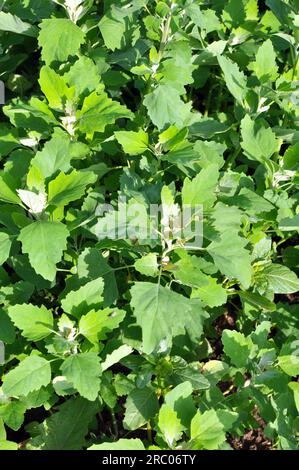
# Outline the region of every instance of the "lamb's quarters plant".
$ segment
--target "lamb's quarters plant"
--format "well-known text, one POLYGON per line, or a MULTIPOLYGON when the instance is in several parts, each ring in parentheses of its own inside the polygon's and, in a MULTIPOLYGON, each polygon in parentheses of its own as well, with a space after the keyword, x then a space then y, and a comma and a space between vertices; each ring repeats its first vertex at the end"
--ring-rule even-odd
POLYGON ((6 0, 0 4, 0 78, 5 84, 6 103, 1 108, 0 147, 0 340, 6 354, 0 366, 0 449, 76 450, 81 449, 298 449, 299 371, 299 277, 299 194, 298 190, 299 132, 299 0, 161 0, 6 0))

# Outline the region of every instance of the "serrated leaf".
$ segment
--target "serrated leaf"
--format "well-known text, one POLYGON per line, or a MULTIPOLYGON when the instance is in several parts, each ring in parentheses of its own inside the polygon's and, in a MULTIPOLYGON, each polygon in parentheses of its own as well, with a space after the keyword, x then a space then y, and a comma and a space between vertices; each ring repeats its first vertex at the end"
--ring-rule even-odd
POLYGON ((183 127, 184 123, 190 115, 191 107, 191 103, 184 103, 181 99, 178 92, 173 88, 166 85, 159 85, 154 91, 146 95, 143 102, 154 125, 161 131, 166 125, 174 124, 179 128, 183 127))
POLYGON ((16 327, 22 331, 22 335, 29 340, 34 341, 38 341, 46 337, 52 333, 51 329, 53 328, 53 315, 47 308, 43 306, 39 307, 31 304, 20 304, 18 305, 10 306, 7 310, 9 316, 16 327))
POLYGON ((28 254, 31 265, 35 270, 37 274, 50 281, 54 280, 56 273, 56 264, 61 261, 62 254, 67 245, 67 238, 69 234, 66 226, 59 222, 41 221, 37 221, 21 229, 18 239, 22 244, 22 252, 28 254))
POLYGON ((159 407, 158 400, 154 388, 150 386, 140 389, 136 389, 131 392, 128 396, 125 407, 126 407, 126 410, 123 424, 125 429, 132 430, 138 429, 157 414, 159 407))
POLYGON ((12 369, 4 376, 2 389, 5 394, 11 397, 25 396, 32 392, 41 388, 41 387, 49 384, 51 379, 51 370, 50 363, 42 357, 31 355, 19 363, 19 365, 12 369))
POLYGON ((242 140, 241 145, 243 149, 245 154, 249 159, 258 161, 261 163, 263 163, 269 159, 274 153, 278 151, 278 142, 275 135, 270 127, 266 127, 261 121, 254 121, 247 115, 241 120, 241 130, 242 140))
POLYGON ((116 308, 105 308, 107 309, 96 311, 97 310, 92 310, 85 315, 80 318, 79 327, 79 332, 92 343, 97 345, 100 340, 106 339, 107 335, 114 329, 118 328, 119 324, 121 323, 125 316, 125 312, 116 308))
POLYGON ((158 268, 157 255, 154 253, 149 253, 136 261, 134 265, 136 270, 140 272, 142 274, 146 276, 156 276, 158 273, 158 268))
POLYGON ((207 251, 212 257, 217 268, 230 279, 236 279, 247 289, 251 282, 252 271, 250 253, 245 248, 248 242, 244 239, 236 235, 229 232, 225 232, 221 235, 219 240, 214 241, 208 246, 207 251))
POLYGON ((104 371, 121 361, 124 357, 126 357, 132 353, 133 351, 132 347, 124 344, 118 348, 112 351, 112 353, 108 354, 105 359, 102 363, 102 370, 104 371))
POLYGON ((12 33, 20 34, 31 37, 36 37, 38 34, 38 28, 31 24, 21 20, 20 18, 15 15, 1 11, 0 14, 0 30, 3 31, 14 32, 12 33))
POLYGON ((271 39, 268 39, 260 46, 257 52, 255 62, 251 63, 251 68, 254 72, 258 79, 262 82, 270 81, 274 81, 277 77, 278 67, 276 63, 276 55, 272 43, 271 39))
POLYGON ((250 338, 246 338, 242 333, 235 331, 228 330, 224 330, 222 334, 222 342, 224 347, 224 351, 227 356, 231 359, 232 363, 238 367, 244 367, 247 363, 251 348, 252 344, 250 338))
POLYGON ((91 401, 96 400, 100 389, 100 376, 102 371, 97 353, 89 352, 81 353, 68 357, 63 363, 60 369, 61 369, 62 373, 78 392, 83 397, 91 401))
POLYGON ((212 450, 219 449, 219 447, 226 439, 226 433, 231 427, 236 420, 239 414, 224 410, 208 410, 201 414, 199 410, 193 419, 191 425, 191 437, 193 444, 191 448, 197 450, 203 449, 212 450))
POLYGON ((247 93, 247 82, 246 77, 242 71, 240 71, 238 65, 226 57, 224 56, 219 56, 218 61, 224 75, 225 82, 227 87, 230 92, 239 103, 243 104, 245 98, 247 93))
POLYGON ((119 131, 115 132, 115 136, 117 140, 122 147, 125 153, 132 155, 140 155, 148 149, 149 141, 149 137, 147 133, 141 129, 137 132, 129 131, 119 131))
POLYGON ((91 310, 100 306, 103 300, 103 295, 104 283, 102 277, 89 282, 82 286, 78 289, 73 291, 68 292, 66 296, 62 299, 61 304, 64 311, 78 318, 83 314, 91 310))
POLYGON ((219 174, 217 165, 213 164, 203 169, 191 180, 187 178, 184 180, 184 184, 182 190, 182 196, 183 204, 188 205, 194 206, 202 204, 205 210, 209 209, 213 204, 216 199, 216 187, 218 180, 219 174))
POLYGON ((297 292, 299 289, 299 279, 295 273, 285 266, 273 263, 263 268, 262 275, 266 281, 269 289, 275 293, 280 294, 288 294, 297 292))
POLYGON ((85 98, 81 111, 77 114, 78 126, 78 130, 91 136, 96 132, 104 132, 107 125, 114 124, 117 119, 122 118, 126 118, 131 119, 133 115, 127 108, 116 101, 111 100, 103 90, 100 95, 94 92, 85 98))
POLYGON ((159 347, 164 340, 167 344, 171 344, 173 337, 179 334, 183 334, 186 328, 189 332, 190 325, 196 322, 197 326, 197 330, 193 331, 197 336, 201 334, 202 328, 202 323, 205 316, 199 301, 188 299, 164 287, 154 284, 146 282, 136 282, 131 289, 132 300, 131 304, 133 308, 137 323, 142 328, 143 346, 144 353, 150 354, 155 349, 159 347), (159 328, 156 327, 159 323, 159 328))
POLYGON ((85 36, 82 30, 69 19, 61 18, 53 18, 51 19, 44 19, 40 25, 40 31, 38 39, 39 45, 42 49, 42 58, 47 64, 51 64, 54 61, 58 61, 62 62, 68 59, 69 55, 76 55, 85 40, 85 36))
POLYGON ((158 422, 158 426, 163 438, 170 448, 173 448, 177 442, 181 439, 184 428, 179 420, 176 412, 167 404, 163 404, 160 409, 159 413, 158 422))
POLYGON ((88 185, 95 182, 97 180, 97 176, 92 172, 79 172, 73 169, 72 173, 68 174, 61 173, 53 180, 49 183, 48 192, 48 204, 58 206, 64 206, 73 201, 77 200, 83 196, 88 185))

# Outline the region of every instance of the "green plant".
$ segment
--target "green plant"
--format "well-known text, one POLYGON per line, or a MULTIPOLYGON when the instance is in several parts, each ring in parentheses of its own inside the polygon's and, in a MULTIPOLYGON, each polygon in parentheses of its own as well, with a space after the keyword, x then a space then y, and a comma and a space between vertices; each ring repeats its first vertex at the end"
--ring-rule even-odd
POLYGON ((299 0, 210 0, 149 1, 145 0, 9 0, 1 2, 0 23, 0 77, 6 86, 6 103, 1 112, 0 146, 0 339, 5 347, 0 393, 0 449, 177 449, 229 449, 245 445, 248 429, 263 436, 260 447, 298 449, 299 369, 298 324, 299 254, 298 167, 299 0), (163 208, 157 225, 153 222, 151 207, 163 208), (179 219, 182 209, 190 209, 188 219, 179 219))

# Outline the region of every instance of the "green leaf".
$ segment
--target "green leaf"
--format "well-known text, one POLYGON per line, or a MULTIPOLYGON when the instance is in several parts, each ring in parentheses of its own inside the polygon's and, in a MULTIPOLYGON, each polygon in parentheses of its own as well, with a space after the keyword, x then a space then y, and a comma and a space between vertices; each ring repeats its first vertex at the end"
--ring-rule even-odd
POLYGON ((224 351, 226 355, 230 358, 233 364, 238 367, 244 367, 247 363, 248 359, 251 349, 252 344, 250 338, 246 338, 242 333, 235 331, 228 330, 224 330, 222 334, 222 342, 224 347, 224 351))
POLYGON ((15 400, 10 402, 6 404, 0 405, 0 416, 8 427, 15 431, 19 430, 22 425, 23 424, 26 410, 26 407, 24 403, 15 400))
POLYGON ((158 422, 158 426, 164 440, 170 448, 173 448, 180 439, 181 439, 184 428, 179 420, 176 412, 167 404, 163 404, 160 409, 159 413, 158 422))
POLYGON ((245 98, 247 93, 247 82, 246 77, 243 72, 240 71, 238 65, 226 57, 224 56, 219 56, 218 61, 224 75, 225 82, 227 87, 230 92, 239 103, 243 104, 245 98))
POLYGON ((251 282, 252 271, 250 255, 249 251, 245 249, 245 247, 249 241, 229 232, 224 232, 220 237, 220 239, 214 241, 208 246, 207 251, 212 257, 217 268, 230 279, 236 279, 247 289, 251 282))
POLYGON ((54 281, 56 274, 56 264, 61 261, 62 254, 67 246, 67 238, 69 234, 67 229, 61 222, 37 221, 23 228, 20 233, 18 239, 22 244, 22 252, 28 254, 31 265, 35 270, 37 274, 50 281, 54 281))
POLYGON ((17 186, 16 181, 7 173, 4 173, 0 174, 0 200, 1 200, 7 203, 17 204, 21 204, 21 202, 16 192, 17 186))
POLYGON ((278 365, 284 372, 290 376, 296 377, 299 373, 299 340, 293 340, 295 341, 285 343, 282 347, 278 359, 278 365))
POLYGON ((105 46, 113 51, 116 49, 120 49, 122 44, 123 37, 126 30, 125 24, 122 18, 114 18, 110 13, 106 13, 108 14, 104 15, 99 23, 99 28, 104 40, 105 46))
POLYGON ((44 19, 40 25, 40 31, 38 39, 39 45, 42 49, 42 59, 48 64, 54 61, 58 61, 62 62, 68 59, 69 55, 76 55, 85 40, 85 36, 82 30, 69 19, 59 18, 55 18, 51 19, 44 19))
POLYGON ((102 363, 102 370, 104 371, 106 370, 115 364, 119 363, 123 358, 128 356, 129 355, 134 351, 131 347, 124 344, 125 345, 123 345, 116 349, 111 353, 107 355, 105 359, 102 363))
POLYGON ((38 34, 38 28, 35 26, 23 21, 15 15, 1 11, 0 14, 0 30, 3 31, 14 32, 12 33, 20 34, 31 37, 36 37, 38 34))
POLYGON ((170 346, 173 337, 180 334, 184 334, 186 328, 188 331, 194 327, 193 333, 197 336, 200 336, 202 331, 202 323, 205 316, 200 303, 197 299, 191 300, 168 289, 159 285, 146 282, 136 282, 131 289, 132 300, 131 303, 138 325, 142 328, 143 346, 144 352, 148 354, 162 346, 162 342, 166 342, 170 346), (196 326, 192 324, 195 322, 196 326))
POLYGON ((119 104, 117 101, 113 101, 103 90, 100 95, 94 92, 85 98, 81 111, 77 113, 78 129, 82 132, 87 134, 92 137, 95 132, 104 132, 107 125, 114 124, 117 119, 122 118, 126 118, 131 119, 133 116, 131 112, 124 106, 119 104))
POLYGON ((39 427, 39 435, 33 438, 31 444, 33 448, 40 448, 43 450, 80 450, 86 445, 84 437, 87 435, 90 424, 94 418, 99 408, 97 402, 91 402, 81 397, 77 397, 66 401, 59 407, 59 411, 53 414, 42 423, 39 427))
POLYGON ((191 425, 191 438, 194 443, 193 444, 192 449, 201 450, 201 449, 214 450, 219 449, 219 447, 226 439, 225 433, 230 430, 231 426, 238 419, 238 414, 236 413, 224 410, 208 410, 201 414, 199 410, 193 419, 191 425))
POLYGON ((212 206, 216 199, 216 192, 215 192, 219 177, 218 166, 213 163, 206 168, 203 169, 191 180, 187 178, 184 180, 184 184, 182 190, 182 198, 183 204, 188 205, 194 206, 202 204, 205 210, 209 209, 212 206))
POLYGON ((278 67, 276 63, 276 55, 272 43, 271 39, 268 39, 260 46, 257 52, 256 56, 256 60, 251 64, 251 68, 254 72, 258 79, 262 82, 275 81, 278 75, 278 67))
POLYGON ((125 406, 126 410, 125 415, 123 423, 125 429, 132 430, 138 429, 142 426, 157 414, 159 410, 159 405, 157 396, 153 387, 149 386, 142 389, 136 389, 129 393, 125 406))
POLYGON ((61 369, 62 373, 66 378, 80 394, 83 397, 91 401, 96 400, 100 389, 100 376, 102 371, 97 353, 91 352, 84 352, 86 353, 81 353, 68 357, 63 363, 60 369, 61 369))
POLYGON ((242 140, 241 145, 243 149, 245 154, 249 159, 258 161, 261 163, 265 163, 279 148, 279 144, 273 132, 270 127, 266 127, 262 121, 258 120, 253 121, 247 114, 241 121, 241 132, 242 140))
POLYGON ((50 363, 42 357, 31 355, 19 363, 19 365, 12 369, 4 376, 2 389, 5 394, 11 397, 26 396, 31 392, 38 390, 43 386, 48 385, 51 379, 51 370, 50 363))
POLYGON ((10 318, 16 327, 22 331, 22 335, 27 339, 31 341, 38 341, 46 337, 52 333, 51 329, 53 328, 53 315, 47 308, 43 306, 39 307, 31 304, 24 304, 20 305, 16 305, 8 307, 8 314, 10 318))
POLYGON ((73 170, 72 173, 68 174, 61 173, 53 180, 49 183, 48 192, 48 204, 59 206, 65 206, 71 202, 81 198, 84 194, 88 185, 95 182, 97 180, 97 176, 92 172, 87 171, 81 172, 76 171, 78 170, 73 170))
POLYGON ((11 344, 14 343, 16 335, 15 332, 14 326, 6 312, 0 308, 0 341, 2 341, 7 344, 11 344))
POLYGON ((103 279, 99 278, 92 281, 88 282, 77 290, 71 291, 62 299, 61 304, 64 311, 78 318, 89 311, 96 308, 100 306, 103 300, 103 295, 102 297, 104 286, 103 279))
POLYGON ((99 444, 93 444, 90 448, 89 446, 88 450, 106 451, 104 450, 112 451, 127 450, 125 451, 132 450, 145 450, 145 448, 141 440, 136 438, 132 438, 128 439, 119 439, 118 441, 114 442, 106 442, 99 444))
POLYGON ((152 92, 146 95, 143 102, 154 125, 161 131, 167 125, 174 124, 179 128, 183 127, 185 123, 190 116, 191 107, 191 103, 185 103, 181 100, 178 92, 173 88, 166 85, 158 85, 158 87, 152 92))
POLYGON ((67 82, 69 86, 74 87, 78 96, 88 93, 90 93, 94 90, 99 86, 100 80, 99 72, 98 68, 90 58, 83 56, 81 56, 71 67, 70 69, 63 77, 67 82))
POLYGON ((193 401, 192 395, 193 389, 191 384, 188 380, 178 385, 165 395, 165 403, 173 409, 176 413, 178 418, 185 428, 189 429, 191 421, 194 416, 196 412, 196 408, 193 401))
POLYGON ((125 311, 117 309, 109 308, 105 308, 107 309, 96 311, 97 310, 92 310, 85 315, 80 318, 79 327, 79 332, 92 343, 97 345, 99 341, 106 339, 108 334, 113 330, 116 329, 123 320, 125 316, 125 311))
POLYGON ((6 233, 4 232, 0 232, 0 266, 3 265, 8 258, 9 256, 12 242, 10 236, 6 233))
POLYGON ((295 273, 285 266, 273 263, 264 268, 262 272, 262 276, 266 281, 270 290, 275 293, 280 294, 289 294, 297 292, 299 289, 299 279, 295 273))
POLYGON ((42 91, 46 97, 48 101, 50 107, 59 110, 63 110, 65 105, 66 101, 72 97, 71 91, 66 84, 64 79, 48 66, 41 67, 39 82, 42 91))
POLYGON ((147 133, 141 129, 137 132, 129 131, 121 131, 115 132, 115 136, 117 140, 122 147, 125 153, 132 155, 139 155, 143 153, 148 149, 149 143, 149 137, 147 133))
POLYGON ((154 253, 149 253, 136 261, 134 265, 136 270, 142 274, 146 276, 150 276, 154 277, 157 276, 158 272, 158 268, 157 255, 154 253))
POLYGON ((67 172, 70 168, 71 151, 70 139, 66 136, 54 136, 51 140, 47 141, 42 150, 37 152, 31 161, 31 165, 39 169, 44 178, 48 178, 54 174, 58 171, 67 172))

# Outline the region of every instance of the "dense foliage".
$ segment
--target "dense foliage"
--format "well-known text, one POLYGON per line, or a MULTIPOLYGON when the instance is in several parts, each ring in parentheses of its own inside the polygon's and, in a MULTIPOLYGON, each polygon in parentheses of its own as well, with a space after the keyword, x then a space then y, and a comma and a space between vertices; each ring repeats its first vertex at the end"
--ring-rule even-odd
POLYGON ((299 134, 299 0, 130 0, 0 0, 0 78, 5 84, 6 102, 1 108, 0 139, 0 336, 5 355, 0 366, 0 449, 213 449, 248 448, 294 449, 298 448, 299 370, 298 309, 299 231, 298 178, 299 134), (177 229, 202 225, 203 238, 197 244, 177 229), (163 207, 158 228, 153 225, 150 209, 154 204, 163 207), (183 208, 203 208, 186 219, 179 218, 183 208), (134 208, 140 208, 137 222, 134 208))

